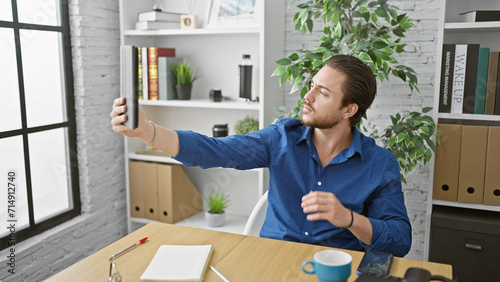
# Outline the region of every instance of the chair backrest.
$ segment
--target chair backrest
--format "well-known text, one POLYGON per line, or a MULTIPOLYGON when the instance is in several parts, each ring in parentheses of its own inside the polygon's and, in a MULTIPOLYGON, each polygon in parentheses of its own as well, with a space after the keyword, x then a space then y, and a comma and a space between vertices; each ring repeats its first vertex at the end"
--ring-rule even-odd
POLYGON ((262 197, 261 197, 250 215, 243 232, 243 235, 249 235, 259 237, 260 231, 265 219, 268 205, 268 192, 266 191, 262 197))

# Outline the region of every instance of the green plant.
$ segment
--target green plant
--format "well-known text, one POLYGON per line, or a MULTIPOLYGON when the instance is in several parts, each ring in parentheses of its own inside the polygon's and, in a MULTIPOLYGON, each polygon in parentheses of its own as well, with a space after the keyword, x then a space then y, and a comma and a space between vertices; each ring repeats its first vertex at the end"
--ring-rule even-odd
POLYGON ((251 132, 256 131, 259 129, 259 124, 258 120, 255 119, 248 116, 242 120, 238 121, 235 126, 235 130, 236 134, 243 135, 247 134, 251 132))
POLYGON ((226 195, 222 192, 211 192, 208 197, 205 198, 205 201, 209 208, 209 212, 218 214, 223 213, 228 206, 229 204, 229 199, 227 195, 226 195))
POLYGON ((184 60, 178 64, 173 64, 171 68, 176 79, 176 84, 179 85, 191 85, 198 77, 198 76, 192 69, 190 65, 184 60))
MULTIPOLYGON (((319 22, 323 23, 323 32, 319 39, 319 46, 312 50, 302 50, 300 54, 294 53, 277 61, 278 66, 272 76, 280 76, 280 85, 288 81, 293 85, 290 94, 300 90, 300 97, 293 110, 287 113, 284 107, 275 109, 281 113, 280 117, 300 118, 299 114, 303 98, 309 90, 312 77, 324 66, 326 61, 336 54, 347 54, 355 56, 367 64, 382 83, 392 77, 396 77, 407 83, 411 90, 415 90, 419 92, 416 72, 410 67, 398 62, 394 55, 404 53, 406 44, 401 42, 405 32, 414 26, 407 15, 398 13, 399 8, 388 4, 388 0, 311 0, 296 6, 301 10, 294 15, 295 29, 300 31, 304 36, 308 31, 312 32, 314 24, 319 22)), ((431 139, 436 127, 431 117, 418 113, 412 113, 402 118, 400 114, 390 117, 395 123, 385 130, 383 135, 371 134, 376 138, 380 138, 386 147, 397 157, 401 167, 401 179, 405 181, 404 176, 413 170, 419 161, 426 163, 430 160, 435 147, 431 139), (396 132, 399 139, 391 137, 396 132), (418 150, 411 145, 418 145, 418 150)), ((366 131, 360 123, 359 127, 366 131)))
MULTIPOLYGON (((414 170, 419 161, 422 161, 425 165, 431 160, 432 154, 435 149, 435 144, 431 138, 436 132, 435 124, 431 116, 421 114, 429 112, 432 108, 427 107, 422 109, 422 113, 416 112, 405 113, 402 117, 399 113, 394 116, 391 116, 392 124, 385 129, 381 135, 378 134, 378 130, 376 130, 369 135, 373 138, 379 140, 383 143, 384 147, 391 151, 396 157, 400 166, 400 172, 402 181, 406 183, 405 175, 414 170)), ((437 142, 439 142, 439 137, 436 133, 437 142)))

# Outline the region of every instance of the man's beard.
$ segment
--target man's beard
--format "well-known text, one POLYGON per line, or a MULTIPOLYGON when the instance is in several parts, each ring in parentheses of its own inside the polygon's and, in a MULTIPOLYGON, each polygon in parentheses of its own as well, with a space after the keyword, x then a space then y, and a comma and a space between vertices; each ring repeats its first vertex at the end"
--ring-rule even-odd
POLYGON ((335 127, 339 122, 340 120, 341 119, 335 116, 330 118, 325 118, 325 117, 318 120, 306 121, 304 121, 303 117, 301 118, 302 124, 303 124, 312 128, 325 129, 329 129, 335 127))
MULTIPOLYGON (((307 121, 304 120, 304 115, 302 111, 301 118, 302 124, 303 124, 312 128, 325 129, 329 129, 335 127, 341 120, 341 116, 335 114, 331 116, 323 117, 307 121)), ((306 104, 306 102, 303 102, 310 108, 311 108, 310 104, 306 104)), ((312 113, 316 113, 314 109, 312 113)))

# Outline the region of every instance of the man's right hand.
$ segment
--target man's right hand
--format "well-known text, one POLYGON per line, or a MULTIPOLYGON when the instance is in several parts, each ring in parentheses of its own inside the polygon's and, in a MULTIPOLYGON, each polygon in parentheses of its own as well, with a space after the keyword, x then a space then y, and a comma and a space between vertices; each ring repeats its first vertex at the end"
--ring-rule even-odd
POLYGON ((113 127, 113 131, 117 133, 122 134, 128 137, 138 137, 142 138, 143 131, 145 120, 145 114, 142 108, 139 105, 139 118, 138 127, 133 130, 123 124, 129 117, 125 114, 127 110, 127 106, 125 104, 125 98, 121 97, 114 100, 113 108, 110 114, 111 119, 111 123, 113 127))

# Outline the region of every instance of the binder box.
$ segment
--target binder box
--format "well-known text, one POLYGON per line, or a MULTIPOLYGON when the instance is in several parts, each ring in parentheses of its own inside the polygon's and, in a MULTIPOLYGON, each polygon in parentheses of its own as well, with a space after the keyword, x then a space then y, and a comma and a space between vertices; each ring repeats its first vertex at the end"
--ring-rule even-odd
POLYGON ((457 201, 459 174, 460 158, 460 154, 462 138, 462 125, 456 124, 438 124, 438 132, 440 136, 440 144, 437 144, 435 156, 435 165, 433 187, 433 199, 449 201, 457 201))
POLYGON ((157 164, 158 180, 158 193, 159 215, 159 221, 172 224, 191 216, 201 211, 202 209, 202 200, 201 196, 196 188, 185 173, 181 165, 175 165, 157 164))
POLYGON ((493 205, 500 206, 500 127, 489 126, 488 137, 486 163, 483 204, 488 205, 493 205))
POLYGON ((459 186, 458 191, 458 202, 466 203, 479 204, 483 204, 484 181, 486 162, 486 154, 487 144, 488 126, 470 126, 464 125, 462 131, 462 144, 460 152, 459 186))
POLYGON ((202 201, 201 196, 180 165, 175 165, 136 161, 129 161, 130 191, 130 213, 132 217, 145 218, 172 224, 197 213, 202 210, 202 201))

